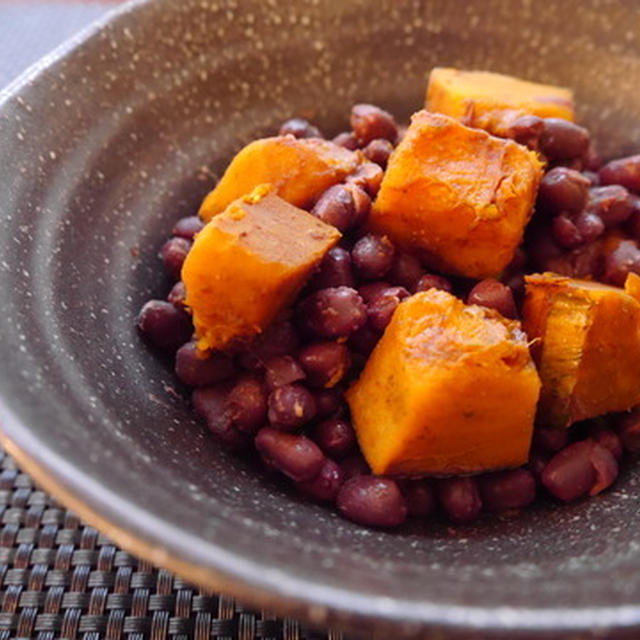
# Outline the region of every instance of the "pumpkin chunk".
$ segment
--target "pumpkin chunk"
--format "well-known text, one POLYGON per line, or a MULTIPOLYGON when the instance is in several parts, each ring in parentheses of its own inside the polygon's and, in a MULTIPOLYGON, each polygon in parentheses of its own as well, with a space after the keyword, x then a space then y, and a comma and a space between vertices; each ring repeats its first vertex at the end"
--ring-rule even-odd
POLYGON ((397 308, 381 339, 374 349, 359 379, 347 392, 346 396, 361 449, 374 474, 397 474, 442 475, 477 472, 521 465, 527 460, 540 383, 528 350, 526 337, 518 322, 505 319, 495 311, 474 305, 468 306, 447 292, 431 289, 406 299, 397 308))
POLYGON ((518 118, 524 115, 533 115, 543 118, 551 117, 564 119, 573 122, 574 118, 573 95, 569 89, 530 82, 506 75, 481 71, 466 71, 449 68, 434 68, 430 74, 425 103, 428 110, 448 115, 469 126, 484 129, 495 135, 506 136, 512 123, 518 118))
POLYGON ((218 184, 204 199, 198 215, 205 221, 221 212, 233 201, 254 189, 257 185, 267 183, 272 185, 276 194, 294 206, 305 208, 310 207, 323 191, 340 181, 354 170, 360 162, 360 155, 325 140, 316 138, 298 139, 291 136, 278 136, 253 141, 242 149, 232 160, 218 184))
POLYGON ((523 327, 532 342, 531 352, 538 366, 542 386, 538 416, 541 424, 556 427, 566 427, 577 421, 597 416, 608 412, 626 410, 640 403, 640 278, 634 274, 628 274, 624 289, 590 281, 578 280, 549 273, 525 276, 526 297, 523 312, 523 327))
POLYGON ((274 194, 267 194, 261 185, 251 194, 235 201, 222 213, 211 220, 197 235, 182 267, 182 277, 186 291, 185 305, 192 311, 199 350, 224 349, 246 341, 262 331, 295 296, 324 255, 340 239, 340 233, 333 227, 322 222, 310 214, 289 204, 274 194))
POLYGON ((372 209, 370 224, 375 230, 389 235, 395 243, 418 254, 428 264, 440 271, 476 278, 495 276, 508 264, 521 240, 524 228, 530 216, 543 167, 536 154, 511 141, 493 137, 481 130, 468 128, 447 116, 421 111, 414 115, 405 137, 391 156, 378 196, 372 209))

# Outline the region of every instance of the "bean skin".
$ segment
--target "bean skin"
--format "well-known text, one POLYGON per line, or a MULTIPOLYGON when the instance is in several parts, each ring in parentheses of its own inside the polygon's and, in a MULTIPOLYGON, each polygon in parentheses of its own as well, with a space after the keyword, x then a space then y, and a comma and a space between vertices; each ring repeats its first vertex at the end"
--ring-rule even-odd
POLYGON ((553 214, 564 212, 571 214, 579 213, 586 205, 590 183, 581 173, 564 167, 556 167, 547 172, 541 180, 538 193, 538 205, 553 214))
POLYGON ((163 262, 166 271, 169 276, 175 280, 179 279, 183 263, 191 247, 192 242, 182 237, 172 237, 164 243, 160 251, 160 256, 163 262))
POLYGON ((583 239, 574 221, 565 214, 561 214, 553 218, 552 223, 552 232, 553 240, 560 246, 567 249, 575 248, 583 243, 583 239))
POLYGON ((397 126, 395 120, 391 114, 376 106, 368 104, 357 104, 352 107, 350 122, 353 132, 361 145, 365 145, 376 139, 382 138, 394 143, 398 134, 397 126))
POLYGON ((357 139, 353 132, 341 132, 332 139, 332 142, 337 145, 353 151, 359 148, 359 144, 357 139))
POLYGON ((177 221, 172 230, 172 235, 184 238, 191 241, 198 232, 202 230, 204 224, 198 216, 190 216, 181 218, 177 221))
POLYGON ((300 343, 300 338, 292 322, 288 320, 278 320, 269 326, 258 338, 249 350, 240 355, 239 360, 242 366, 248 369, 253 370, 263 368, 266 361, 270 358, 277 355, 285 355, 294 352, 298 347, 300 343))
POLYGON ((323 138, 322 134, 319 129, 310 123, 306 119, 300 118, 293 118, 284 122, 281 126, 278 133, 279 136, 292 135, 296 138, 323 138))
MULTIPOLYGON (((370 208, 371 198, 375 198, 379 190, 384 174, 383 169, 375 163, 371 162, 364 162, 355 171, 346 178, 346 184, 356 186, 369 197, 369 206, 370 208)), ((362 204, 359 206, 364 209, 366 201, 361 196, 362 204)), ((358 202, 355 208, 359 208, 358 202)))
POLYGON ((392 143, 385 139, 379 138, 381 139, 375 139, 368 143, 363 150, 363 155, 369 160, 379 165, 382 169, 386 168, 389 157, 393 151, 394 148, 392 143))
POLYGON ((624 449, 630 453, 635 454, 640 453, 640 410, 635 409, 618 415, 616 422, 616 428, 624 449))
POLYGON ((251 374, 245 374, 236 379, 229 391, 226 401, 226 406, 230 417, 235 428, 244 433, 253 434, 266 423, 267 413, 267 393, 263 383, 259 378, 251 374))
POLYGON ((565 120, 556 118, 546 118, 539 141, 539 148, 548 158, 553 160, 560 159, 564 160, 582 157, 587 151, 589 144, 589 135, 587 130, 575 124, 565 120))
POLYGON ((476 284, 469 293, 467 299, 467 304, 474 305, 478 305, 493 309, 497 311, 506 318, 515 319, 517 314, 515 303, 511 289, 507 286, 494 279, 485 279, 476 284))
POLYGON ((604 165, 599 172, 599 176, 600 180, 603 185, 620 185, 631 191, 640 192, 640 154, 613 160, 604 165))
POLYGON ((176 351, 175 372, 178 378, 184 383, 191 386, 210 386, 228 378, 235 372, 235 366, 233 360, 228 356, 220 352, 212 352, 204 357, 198 351, 194 342, 187 342, 176 351))
POLYGON ((455 522, 461 524, 471 522, 477 518, 482 508, 482 501, 480 496, 476 479, 471 477, 453 477, 438 480, 435 485, 437 498, 450 519, 455 522))
POLYGON ((632 200, 629 193, 624 187, 616 185, 610 185, 601 187, 592 187, 589 191, 589 196, 587 206, 587 211, 594 213, 601 219, 607 228, 626 222, 633 212, 632 200))
POLYGON ((276 388, 268 396, 268 418, 271 425, 285 431, 294 431, 314 418, 316 414, 315 400, 310 391, 300 384, 288 384, 276 388))
POLYGON ((431 483, 427 480, 409 480, 399 483, 407 505, 407 512, 409 516, 424 518, 429 516, 435 511, 436 503, 434 492, 431 483))
POLYGON ((407 514, 407 505, 396 482, 390 479, 374 476, 355 476, 345 482, 340 489, 336 501, 339 512, 345 517, 359 524, 375 527, 387 528, 396 527, 405 521, 407 514))
POLYGON ((589 430, 589 434, 592 439, 599 444, 610 451, 618 462, 622 457, 624 448, 620 437, 613 429, 597 425, 589 430))
POLYGON ((367 305, 368 323, 376 330, 382 332, 389 323, 394 312, 402 300, 409 296, 409 292, 403 287, 392 287, 382 291, 367 305))
POLYGON ((340 488, 344 481, 344 475, 340 466, 334 461, 326 458, 319 472, 312 480, 296 483, 296 487, 303 493, 316 500, 322 502, 332 502, 336 497, 340 488))
POLYGON ((526 115, 518 118, 514 121, 509 130, 507 135, 519 143, 533 150, 537 150, 539 146, 539 141, 544 129, 544 123, 542 119, 533 115, 526 115))
POLYGON ((352 454, 343 460, 340 465, 344 475, 345 481, 357 476, 370 475, 371 471, 366 461, 363 457, 361 453, 357 452, 357 453, 352 454))
POLYGON ((265 383, 269 391, 281 386, 291 384, 305 379, 305 374, 299 362, 289 355, 280 355, 272 357, 265 362, 265 383))
POLYGON ((339 460, 343 459, 348 455, 356 448, 357 443, 355 431, 348 421, 340 418, 333 418, 317 423, 313 429, 313 439, 328 456, 339 460))
POLYGON ((191 338, 193 330, 190 317, 185 311, 177 308, 172 304, 163 300, 150 300, 142 306, 137 318, 137 326, 142 335, 154 346, 165 351, 174 351, 191 338))
POLYGON ((488 509, 497 512, 524 507, 534 501, 536 493, 536 484, 534 476, 529 470, 521 468, 482 475, 478 481, 483 505, 488 509))
POLYGON ((325 254, 318 271, 312 278, 310 284, 311 288, 316 289, 321 289, 340 286, 353 287, 355 282, 351 265, 351 260, 350 253, 346 250, 340 247, 334 247, 325 254))
POLYGON ((432 288, 439 289, 451 293, 453 289, 451 282, 442 276, 434 274, 424 274, 418 281, 416 287, 416 292, 427 291, 432 288))
POLYGON ((534 430, 533 437, 533 446, 548 452, 557 452, 567 445, 569 441, 569 430, 565 428, 561 428, 555 429, 543 427, 538 427, 534 430))
POLYGON ((309 482, 319 474, 325 462, 325 458, 320 449, 314 442, 304 436, 286 433, 266 426, 258 432, 254 441, 257 450, 263 457, 268 465, 277 469, 295 482, 309 482))
POLYGON ((185 284, 181 280, 175 283, 167 296, 166 300, 172 304, 179 309, 184 310, 184 303, 186 296, 185 284))
POLYGON ((393 245, 387 236, 378 236, 374 234, 367 234, 358 240, 355 244, 351 252, 352 264, 360 276, 365 279, 374 280, 380 278, 386 274, 391 268, 395 254, 395 250, 393 245))
POLYGON ((616 248, 605 256, 604 263, 604 271, 603 278, 605 282, 621 287, 624 286, 625 280, 629 273, 633 272, 640 275, 640 249, 635 241, 631 240, 623 240, 618 243, 616 248))
POLYGON ((337 287, 319 290, 306 298, 298 305, 297 313, 300 324, 308 332, 320 338, 345 338, 365 324, 367 318, 365 305, 356 290, 346 287, 337 287))
POLYGON ((336 387, 328 389, 322 389, 315 392, 314 396, 316 404, 316 416, 319 418, 327 418, 331 416, 342 414, 344 407, 342 399, 342 391, 336 387))
POLYGON ((350 367, 350 358, 348 349, 345 344, 331 341, 311 343, 302 348, 298 354, 299 361, 307 377, 307 381, 310 386, 318 388, 330 388, 340 382, 350 367))
POLYGON ((591 454, 591 462, 594 468, 596 475, 596 480, 589 491, 589 496, 595 496, 613 484, 617 477, 619 472, 618 464, 614 455, 609 449, 594 442, 591 454))
POLYGON ((414 291, 420 279, 424 274, 424 270, 419 260, 410 254, 403 252, 397 252, 392 266, 387 276, 393 285, 404 287, 410 291, 414 291))
POLYGON ((314 216, 326 223, 336 227, 339 231, 344 232, 359 222, 359 216, 357 214, 353 194, 345 185, 334 185, 324 192, 316 202, 311 211, 314 216))
POLYGON ((235 450, 244 448, 250 444, 250 437, 236 428, 233 423, 227 402, 228 392, 228 387, 224 385, 219 385, 208 387, 201 387, 194 390, 191 397, 194 410, 205 420, 210 431, 224 445, 235 450))

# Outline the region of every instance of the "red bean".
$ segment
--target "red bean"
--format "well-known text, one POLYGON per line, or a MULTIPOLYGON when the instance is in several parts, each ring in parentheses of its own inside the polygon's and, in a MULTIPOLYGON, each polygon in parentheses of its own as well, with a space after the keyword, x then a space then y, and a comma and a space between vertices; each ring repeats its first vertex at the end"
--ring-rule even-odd
POLYGON ((383 139, 374 139, 366 145, 363 150, 363 155, 369 160, 377 164, 382 168, 385 169, 390 155, 394 149, 393 145, 389 140, 383 139))
POLYGON ((150 300, 142 306, 137 318, 137 327, 143 335, 154 347, 169 351, 174 351, 190 339, 193 331, 190 317, 184 310, 176 308, 173 304, 162 300, 150 300))
POLYGON ((613 185, 601 187, 592 187, 589 191, 589 199, 587 205, 587 210, 599 216, 607 228, 623 223, 630 217, 633 211, 632 203, 629 192, 623 186, 613 185))
POLYGON ((540 137, 544 129, 544 123, 542 119, 533 115, 525 115, 515 120, 508 131, 507 136, 513 139, 517 142, 534 150, 538 149, 540 137))
POLYGON ((361 145, 365 145, 375 139, 380 138, 395 142, 398 132, 395 120, 391 114, 374 105, 366 104, 357 104, 352 107, 350 121, 353 132, 361 145))
POLYGON ((598 174, 593 171, 585 170, 580 174, 589 182, 589 186, 593 187, 594 186, 600 186, 600 182, 598 174))
POLYGON ((292 135, 296 138, 323 138, 322 134, 319 129, 310 123, 306 119, 300 118, 293 118, 284 122, 281 126, 278 133, 279 136, 292 135))
POLYGON ((491 511, 502 511, 524 507, 534 501, 536 492, 536 484, 534 476, 529 470, 521 468, 482 475, 479 480, 480 493, 483 505, 491 511))
POLYGON ((168 302, 180 309, 184 309, 184 303, 186 296, 185 284, 181 281, 177 281, 173 286, 166 298, 168 302))
POLYGON ((602 161, 593 143, 590 143, 585 154, 583 158, 583 162, 585 169, 591 173, 598 172, 602 165, 602 161))
POLYGON ((263 384, 255 375, 246 374, 239 377, 230 389, 226 401, 228 412, 234 426, 240 431, 253 435, 266 422, 267 414, 267 397, 266 390, 263 384))
POLYGON ((573 223, 581 239, 581 243, 588 243, 592 242, 601 236, 605 230, 605 226, 601 218, 596 214, 590 211, 584 211, 574 216, 573 223))
POLYGON ((350 348, 357 354, 368 356, 373 349, 375 347, 381 336, 380 332, 376 330, 367 323, 351 335, 348 343, 350 348))
POLYGON ((291 384, 277 387, 268 396, 268 419, 271 425, 281 430, 288 431, 294 431, 314 418, 316 414, 315 399, 309 390, 299 384, 291 384))
POLYGON ((505 317, 513 319, 517 317, 517 312, 512 292, 510 288, 494 279, 486 279, 477 283, 470 291, 467 298, 467 304, 475 304, 496 310, 505 317))
POLYGON ((175 362, 175 373, 180 380, 189 386, 209 386, 228 378, 235 372, 235 365, 230 357, 220 352, 212 352, 205 354, 198 352, 195 342, 187 342, 177 350, 175 362))
POLYGON ((530 455, 527 466, 531 472, 535 479, 537 484, 541 484, 543 471, 550 459, 550 456, 546 452, 544 453, 537 451, 533 451, 530 455))
POLYGON ((634 409, 628 412, 620 414, 617 419, 616 427, 623 446, 625 450, 633 454, 640 453, 640 410, 634 409))
POLYGON ((569 441, 569 430, 564 428, 535 427, 533 435, 533 447, 540 448, 548 452, 554 452, 558 451, 567 445, 569 441))
POLYGON ((337 145, 348 149, 354 151, 359 148, 358 140, 352 132, 341 132, 332 139, 332 142, 337 145))
POLYGON ((422 479, 418 480, 409 480, 399 483, 407 505, 407 512, 409 516, 423 518, 428 516, 436 509, 436 504, 434 492, 431 483, 427 480, 422 479))
POLYGON ((373 234, 367 234, 358 240, 355 244, 351 252, 352 264, 360 276, 365 279, 375 279, 380 278, 386 274, 390 269, 393 263, 395 250, 393 245, 387 236, 380 236, 373 234))
POLYGON ((233 424, 227 403, 228 387, 224 385, 196 388, 192 394, 192 403, 195 411, 205 419, 208 427, 214 436, 225 445, 234 449, 243 448, 249 444, 250 440, 248 435, 239 431, 233 424))
POLYGON ((332 460, 326 459, 318 474, 312 480, 296 483, 296 487, 303 493, 316 500, 322 502, 332 502, 336 497, 338 492, 344 481, 344 475, 340 466, 332 460))
POLYGON ((577 213, 583 210, 587 203, 589 182, 583 175, 576 171, 563 167, 555 167, 546 173, 541 180, 538 193, 538 204, 554 215, 565 211, 570 214, 577 213))
POLYGON ((314 426, 313 433, 313 439, 327 455, 339 460, 343 459, 355 449, 357 442, 354 429, 348 421, 338 418, 332 418, 318 423, 314 426))
POLYGON ((557 118, 546 118, 539 141, 539 145, 541 152, 550 159, 570 159, 582 157, 587 151, 589 144, 589 134, 587 130, 571 122, 557 118))
MULTIPOLYGON (((361 163, 355 171, 346 178, 347 185, 356 186, 371 198, 375 198, 379 190, 384 174, 383 169, 378 165, 372 162, 361 163)), ((363 202, 360 208, 364 208, 365 201, 361 198, 363 202)), ((359 208, 358 202, 356 202, 356 209, 359 208)))
POLYGON ((572 501, 588 493, 596 482, 596 471, 591 460, 592 449, 594 445, 593 441, 587 439, 569 445, 554 455, 548 463, 542 474, 542 483, 551 494, 563 501, 572 501))
POLYGON ((181 218, 177 221, 172 230, 172 235, 184 238, 188 240, 193 240, 195 234, 202 230, 204 224, 198 216, 189 216, 181 218))
POLYGON ((434 288, 452 293, 453 289, 451 282, 442 276, 434 274, 424 274, 418 281, 416 288, 416 292, 428 291, 429 289, 434 288))
POLYGON ((583 243, 583 239, 573 220, 563 213, 553 218, 552 223, 552 232, 553 240, 560 246, 569 249, 576 247, 583 243))
POLYGON ((629 273, 633 272, 640 275, 640 249, 634 240, 621 240, 612 251, 605 255, 603 279, 607 282, 616 286, 622 287, 629 273))
POLYGON ((351 260, 350 253, 341 247, 334 247, 325 254, 318 271, 313 277, 310 284, 312 288, 317 289, 345 286, 350 287, 354 287, 354 278, 351 266, 351 260))
POLYGON ((346 481, 341 487, 336 500, 339 512, 345 517, 359 524, 376 527, 396 527, 405 521, 407 513, 407 507, 404 499, 396 482, 390 479, 373 476, 356 476, 346 481))
POLYGON ((348 287, 339 287, 322 289, 307 297, 298 305, 297 312, 300 325, 310 333, 321 338, 337 338, 346 337, 364 325, 366 321, 366 307, 356 290, 348 287))
POLYGON ((636 240, 640 240, 640 196, 629 194, 632 210, 632 212, 625 225, 628 233, 636 240))
POLYGON ((367 305, 370 303, 384 291, 390 288, 392 285, 385 281, 375 281, 371 282, 368 282, 358 287, 358 293, 367 305))
POLYGON ((332 225, 342 232, 344 232, 359 222, 359 216, 357 215, 353 195, 350 189, 344 185, 338 184, 331 187, 323 193, 312 208, 311 213, 316 217, 328 224, 332 225))
POLYGON ((450 519, 457 523, 467 523, 476 519, 480 512, 482 507, 482 503, 476 479, 471 477, 452 477, 438 480, 435 486, 437 498, 450 519))
POLYGON ((380 292, 367 306, 368 322, 371 327, 378 331, 383 331, 389 323, 395 310, 402 300, 409 296, 409 292, 403 287, 391 287, 380 292))
POLYGON ((249 350, 240 355, 240 361, 243 366, 248 369, 254 369, 262 367, 267 360, 273 356, 287 354, 294 352, 299 347, 300 339, 296 330, 292 323, 288 320, 279 320, 272 323, 256 341, 249 350))
POLYGON ((410 291, 414 291, 420 278, 424 275, 424 270, 419 260, 410 254, 403 252, 396 252, 394 261, 388 275, 389 280, 395 285, 404 287, 410 291))
POLYGON ((596 495, 613 484, 618 475, 619 471, 617 460, 611 451, 599 444, 594 442, 591 454, 591 462, 594 468, 596 476, 595 482, 588 492, 590 496, 596 495))
POLYGON ((281 386, 291 384, 305 379, 305 373, 299 362, 289 355, 279 355, 272 357, 265 362, 265 383, 269 391, 281 386))
POLYGON ((313 387, 330 388, 340 382, 350 367, 349 351, 345 344, 331 341, 310 343, 300 350, 298 357, 301 365, 307 377, 308 384, 313 387))
POLYGON ((277 469, 295 482, 304 482, 309 481, 316 477, 321 470, 325 462, 325 458, 320 449, 314 442, 304 436, 289 434, 266 426, 258 432, 254 440, 256 448, 269 466, 277 469))
POLYGON ((160 256, 163 262, 166 271, 168 275, 176 280, 180 279, 180 273, 185 259, 191 247, 191 242, 185 238, 179 237, 172 237, 164 243, 160 251, 160 256))
POLYGON ((357 476, 370 475, 371 471, 366 461, 360 452, 351 455, 344 459, 340 464, 342 470, 344 475, 345 481, 357 476))
POLYGON ((618 434, 612 429, 605 426, 596 425, 590 429, 589 434, 592 439, 599 444, 610 451, 617 460, 620 460, 623 454, 623 444, 618 434))
POLYGON ((606 185, 613 184, 620 185, 632 191, 640 193, 640 154, 613 160, 609 162, 600 169, 599 174, 601 183, 606 185))

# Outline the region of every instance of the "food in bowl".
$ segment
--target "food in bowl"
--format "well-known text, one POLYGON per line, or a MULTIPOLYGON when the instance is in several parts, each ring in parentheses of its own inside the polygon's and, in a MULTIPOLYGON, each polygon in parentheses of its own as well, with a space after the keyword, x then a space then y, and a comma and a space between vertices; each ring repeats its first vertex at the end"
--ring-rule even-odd
POLYGON ((196 215, 178 220, 159 254, 174 284, 165 300, 147 301, 138 315, 138 328, 151 344, 174 355, 176 377, 192 389, 192 405, 219 442, 235 452, 256 450, 265 467, 284 476, 309 499, 334 505, 343 516, 367 526, 396 527, 408 517, 427 518, 439 510, 455 523, 471 522, 483 512, 518 511, 545 493, 564 503, 599 493, 615 482, 622 457, 640 450, 640 325, 640 155, 601 163, 587 130, 575 123, 571 91, 486 72, 433 69, 424 106, 405 128, 381 108, 360 103, 351 109, 351 129, 327 141, 310 122, 297 118, 285 122, 276 136, 250 142, 235 157, 196 215))

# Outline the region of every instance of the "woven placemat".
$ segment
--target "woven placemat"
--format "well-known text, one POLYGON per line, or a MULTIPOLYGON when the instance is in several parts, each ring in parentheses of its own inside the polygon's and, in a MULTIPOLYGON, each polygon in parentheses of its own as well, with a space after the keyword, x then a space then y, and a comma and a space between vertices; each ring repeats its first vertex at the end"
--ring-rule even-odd
POLYGON ((0 640, 12 638, 34 638, 44 640, 59 638, 105 639, 152 640, 193 638, 201 640, 345 640, 339 631, 320 632, 307 629, 303 624, 287 619, 278 619, 269 613, 246 610, 231 598, 201 591, 165 570, 157 569, 122 550, 34 485, 30 477, 18 470, 13 460, 0 449, 0 509, 1 513, 0 550, 0 640))

